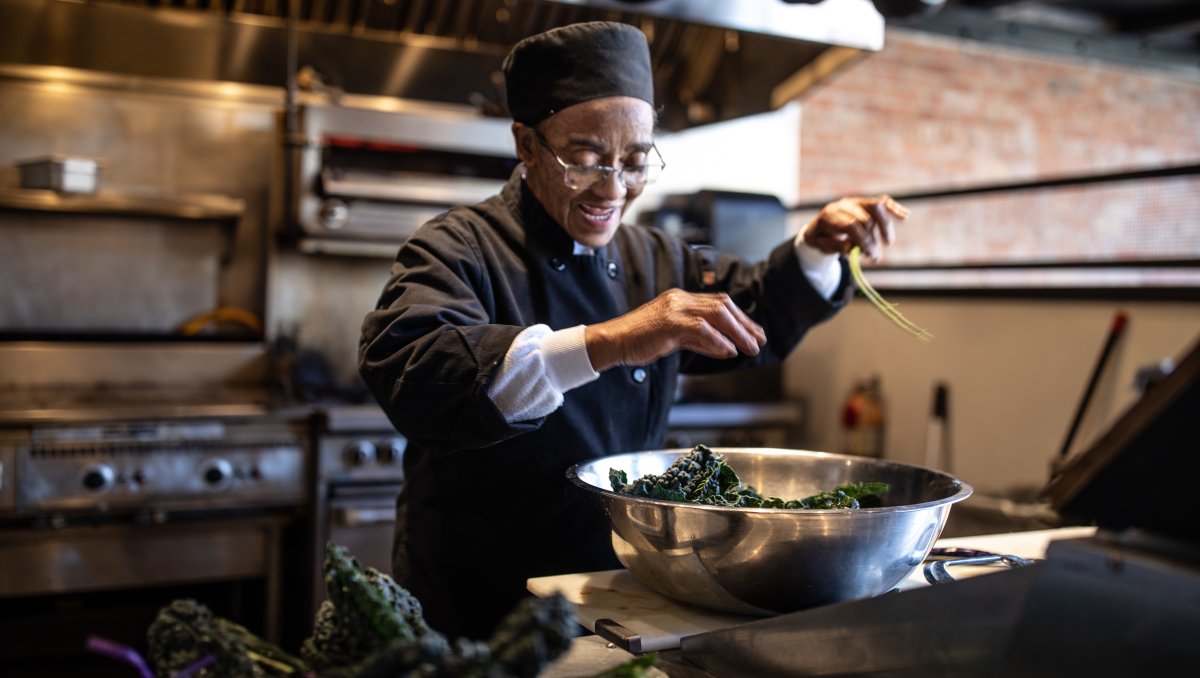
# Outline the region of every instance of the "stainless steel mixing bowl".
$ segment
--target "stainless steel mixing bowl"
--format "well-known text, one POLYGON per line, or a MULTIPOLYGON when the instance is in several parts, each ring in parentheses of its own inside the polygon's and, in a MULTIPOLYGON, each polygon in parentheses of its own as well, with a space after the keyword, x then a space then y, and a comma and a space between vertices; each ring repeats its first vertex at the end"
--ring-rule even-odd
POLYGON ((764 495, 796 500, 850 481, 889 483, 882 508, 831 510, 729 508, 632 497, 611 491, 609 469, 625 470, 630 481, 649 473, 662 474, 686 449, 637 452, 599 458, 567 469, 567 479, 596 498, 611 522, 613 546, 620 561, 648 587, 680 602, 728 612, 762 615, 794 611, 830 603, 873 596, 888 592, 920 565, 941 532, 952 505, 973 493, 970 485, 939 471, 883 460, 818 452, 765 448, 716 448, 744 482, 764 495))

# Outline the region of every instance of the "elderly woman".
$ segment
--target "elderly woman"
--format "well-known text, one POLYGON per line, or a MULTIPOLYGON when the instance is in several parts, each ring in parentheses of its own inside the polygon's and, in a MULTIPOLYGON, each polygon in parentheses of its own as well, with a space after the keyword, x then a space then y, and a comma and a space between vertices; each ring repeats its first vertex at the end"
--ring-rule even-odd
POLYGON ((758 265, 688 244, 658 230, 622 224, 622 216, 665 165, 654 144, 655 112, 649 51, 644 35, 631 25, 599 22, 564 26, 517 43, 503 64, 513 136, 521 163, 499 194, 479 204, 454 208, 421 227, 399 250, 376 310, 365 318, 360 350, 360 371, 398 431, 407 437, 406 486, 399 499, 393 563, 396 579, 422 601, 430 625, 447 634, 485 637, 523 595, 529 577, 618 567, 602 517, 566 484, 568 466, 600 455, 661 447, 678 374, 710 372, 779 362, 791 351, 809 328, 831 317, 851 295, 843 255, 856 245, 872 255, 892 239, 892 221, 906 216, 903 208, 887 197, 843 199, 826 206, 796 237, 780 244, 758 265))

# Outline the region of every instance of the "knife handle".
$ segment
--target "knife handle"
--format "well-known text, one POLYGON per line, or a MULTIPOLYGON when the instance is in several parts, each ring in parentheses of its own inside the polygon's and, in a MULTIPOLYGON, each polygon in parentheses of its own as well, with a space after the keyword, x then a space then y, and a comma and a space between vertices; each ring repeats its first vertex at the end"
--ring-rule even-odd
POLYGON ((642 650, 642 640, 640 635, 623 626, 614 620, 607 618, 602 618, 595 621, 594 628, 596 634, 633 654, 640 654, 642 650))

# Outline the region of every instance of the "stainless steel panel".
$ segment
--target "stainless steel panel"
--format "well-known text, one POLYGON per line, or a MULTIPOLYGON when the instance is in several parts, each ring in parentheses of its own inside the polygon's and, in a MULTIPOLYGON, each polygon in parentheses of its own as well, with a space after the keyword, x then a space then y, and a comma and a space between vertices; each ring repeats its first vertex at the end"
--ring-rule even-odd
POLYGON ((404 482, 403 453, 406 446, 405 438, 388 429, 376 431, 363 431, 356 434, 333 436, 322 436, 318 445, 318 482, 336 487, 354 487, 354 483, 404 482))
POLYGON ((0 327, 34 334, 95 332, 173 334, 188 318, 220 306, 232 306, 263 315, 266 202, 274 139, 274 118, 278 105, 228 98, 217 85, 198 97, 141 93, 135 81, 78 81, 62 68, 25 73, 39 80, 0 80, 0 169, 55 151, 97 158, 105 165, 102 191, 81 201, 58 201, 49 211, 9 200, 0 215, 0 287, 24 290, 22 295, 6 295, 0 303, 0 327), (241 221, 231 221, 233 205, 240 206, 241 221), (215 196, 215 201, 195 201, 194 195, 215 196))
POLYGON ((491 165, 515 166, 516 160, 509 121, 485 118, 469 108, 410 104, 390 110, 328 106, 303 106, 299 112, 299 133, 303 139, 293 178, 297 223, 306 236, 382 240, 398 245, 420 225, 453 206, 478 202, 498 192, 508 176, 456 176, 441 169, 436 160, 419 162, 413 159, 427 157, 414 153, 399 154, 406 159, 403 171, 381 173, 391 154, 386 150, 357 151, 369 158, 369 167, 354 164, 363 160, 342 160, 335 165, 328 146, 334 138, 364 145, 385 144, 390 148, 405 147, 425 153, 463 153, 466 157, 486 159, 491 165))
POLYGON ((99 217, 86 218, 23 212, 18 215, 0 214, 0 265, 6 287, 27 292, 0 296, 0 325, 8 331, 50 333, 58 332, 172 334, 191 318, 218 306, 220 263, 226 248, 226 233, 220 224, 178 226, 169 222, 141 223, 125 218, 99 217))
POLYGON ((32 431, 28 445, 15 447, 22 466, 19 511, 30 514, 69 511, 115 512, 134 508, 154 511, 285 506, 297 506, 305 500, 305 453, 297 435, 285 424, 189 420, 173 422, 136 422, 87 425, 41 426, 32 431))
POLYGON ((149 586, 172 583, 213 581, 264 577, 268 575, 278 524, 272 520, 246 520, 202 523, 71 528, 54 531, 0 531, 0 597, 149 586))
POLYGON ((395 496, 381 495, 374 498, 353 500, 337 500, 332 503, 328 530, 329 540, 346 547, 366 566, 373 567, 385 573, 391 573, 391 556, 396 507, 395 496))
MULTIPOLYGON (((593 0, 514 3, 510 0, 479 0, 435 3, 398 1, 393 3, 300 3, 296 40, 297 61, 320 74, 318 89, 336 97, 339 91, 472 105, 502 115, 500 67, 510 46, 527 35, 568 23, 598 19, 615 20, 640 26, 650 39, 663 128, 675 130, 763 112, 779 105, 775 90, 786 90, 790 99, 836 70, 838 64, 817 66, 801 86, 787 82, 831 48, 851 52, 879 49, 883 45, 884 21, 868 0, 827 0, 819 5, 791 4, 776 0, 628 3, 593 0)), ((0 63, 47 64, 161 78, 182 78, 284 86, 287 78, 287 22, 281 17, 288 3, 236 4, 237 12, 209 6, 201 12, 117 3, 10 0, 0 4, 0 26, 12 27, 0 34, 0 63)))
POLYGON ((101 509, 106 511, 129 507, 151 506, 157 509, 183 508, 198 509, 235 505, 240 507, 300 504, 303 497, 303 454, 301 448, 282 446, 245 450, 234 446, 213 448, 201 446, 141 451, 131 445, 107 451, 95 444, 84 444, 73 450, 70 445, 34 452, 22 475, 23 509, 29 511, 101 509))
POLYGON ((257 343, 136 343, 0 342, 0 424, 29 424, 53 422, 112 421, 144 420, 153 418, 258 417, 265 416, 269 401, 265 386, 267 362, 265 345, 257 343))

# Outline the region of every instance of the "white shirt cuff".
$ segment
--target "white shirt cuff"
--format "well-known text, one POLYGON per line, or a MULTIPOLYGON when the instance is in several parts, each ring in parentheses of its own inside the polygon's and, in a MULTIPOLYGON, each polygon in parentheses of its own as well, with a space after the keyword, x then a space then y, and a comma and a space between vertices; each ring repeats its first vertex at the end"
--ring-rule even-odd
POLYGON ((508 422, 524 421, 548 415, 562 404, 565 392, 595 380, 600 376, 592 367, 586 351, 583 325, 553 332, 545 325, 534 325, 522 331, 514 340, 492 380, 489 395, 508 422))
POLYGON ((547 376, 552 387, 561 392, 565 392, 590 382, 598 378, 599 374, 593 369, 587 352, 584 337, 585 325, 578 326, 553 332, 541 340, 541 349, 547 376))
POLYGON ((816 291, 826 300, 830 300, 841 282, 841 268, 838 255, 834 253, 825 253, 805 243, 801 234, 797 234, 794 243, 795 249, 801 269, 816 291))

